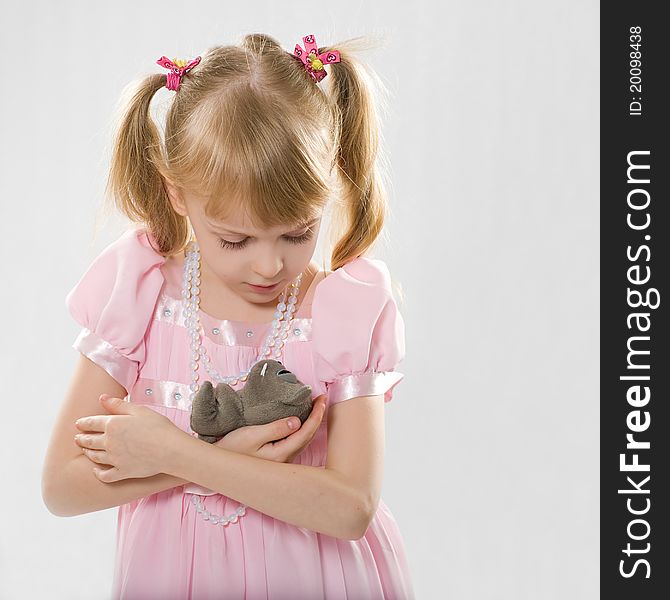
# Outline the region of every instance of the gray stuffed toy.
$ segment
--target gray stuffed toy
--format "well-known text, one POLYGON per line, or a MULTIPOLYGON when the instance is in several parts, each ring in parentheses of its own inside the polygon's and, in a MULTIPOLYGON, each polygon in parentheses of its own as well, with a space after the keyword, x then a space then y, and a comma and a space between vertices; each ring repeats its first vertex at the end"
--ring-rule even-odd
POLYGON ((245 386, 237 392, 225 383, 219 383, 215 389, 210 381, 205 381, 200 388, 193 400, 190 420, 191 429, 198 434, 198 438, 213 444, 230 432, 240 427, 251 425, 263 425, 282 418, 294 416, 299 418, 302 424, 308 417, 312 408, 311 387, 298 381, 295 375, 284 367, 281 362, 274 360, 262 360, 255 364, 250 372, 245 386))

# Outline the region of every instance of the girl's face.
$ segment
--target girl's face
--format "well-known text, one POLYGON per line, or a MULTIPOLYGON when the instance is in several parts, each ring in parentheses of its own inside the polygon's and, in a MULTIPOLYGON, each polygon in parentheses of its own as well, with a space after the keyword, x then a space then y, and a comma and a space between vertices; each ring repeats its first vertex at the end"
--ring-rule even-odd
POLYGON ((200 250, 201 276, 204 282, 210 281, 221 284, 246 301, 259 305, 275 305, 278 297, 286 286, 301 273, 305 272, 314 254, 321 222, 321 216, 314 220, 293 226, 281 226, 271 229, 254 229, 243 214, 234 214, 225 221, 214 221, 205 215, 203 202, 183 192, 181 197, 186 202, 180 202, 173 187, 170 194, 174 208, 178 213, 189 217, 200 250), (260 291, 250 286, 257 285, 265 286, 276 284, 270 291, 260 291))

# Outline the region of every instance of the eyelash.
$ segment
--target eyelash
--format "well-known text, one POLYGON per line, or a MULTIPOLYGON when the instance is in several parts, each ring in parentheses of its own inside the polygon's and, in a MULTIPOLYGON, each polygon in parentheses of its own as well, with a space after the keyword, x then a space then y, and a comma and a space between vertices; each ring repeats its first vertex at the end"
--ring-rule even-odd
MULTIPOLYGON (((238 250, 243 248, 247 245, 249 238, 246 238, 239 242, 231 242, 225 239, 219 238, 219 243, 222 248, 227 249, 238 250)), ((312 237, 314 232, 311 228, 307 232, 299 236, 283 236, 289 243, 296 244, 300 244, 308 242, 312 237)))

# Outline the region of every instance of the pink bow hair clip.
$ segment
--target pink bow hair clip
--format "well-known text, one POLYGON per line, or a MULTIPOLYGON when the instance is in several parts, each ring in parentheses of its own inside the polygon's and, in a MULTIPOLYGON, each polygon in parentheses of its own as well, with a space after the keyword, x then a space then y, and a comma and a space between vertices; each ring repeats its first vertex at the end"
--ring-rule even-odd
POLYGON ((176 91, 179 89, 181 81, 184 75, 201 61, 201 57, 199 56, 187 63, 186 60, 174 58, 172 62, 168 57, 163 56, 156 61, 158 65, 162 66, 169 69, 166 85, 167 89, 176 91))
POLYGON ((305 46, 305 50, 298 44, 296 44, 293 55, 301 60, 306 70, 317 83, 327 76, 327 74, 323 65, 340 62, 340 52, 333 50, 320 54, 318 52, 318 47, 315 41, 314 35, 305 35, 302 39, 305 46))

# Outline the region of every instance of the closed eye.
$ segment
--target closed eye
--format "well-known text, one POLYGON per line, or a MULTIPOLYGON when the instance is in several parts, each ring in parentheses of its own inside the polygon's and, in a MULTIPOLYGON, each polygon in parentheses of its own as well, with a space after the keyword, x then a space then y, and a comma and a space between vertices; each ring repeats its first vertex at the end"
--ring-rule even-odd
MULTIPOLYGON (((299 236, 282 236, 287 242, 294 244, 300 244, 305 243, 311 240, 314 234, 314 230, 310 228, 303 234, 299 236)), ((220 246, 225 249, 234 249, 238 250, 244 248, 248 243, 250 238, 248 237, 238 242, 232 242, 219 237, 219 242, 220 246)))

